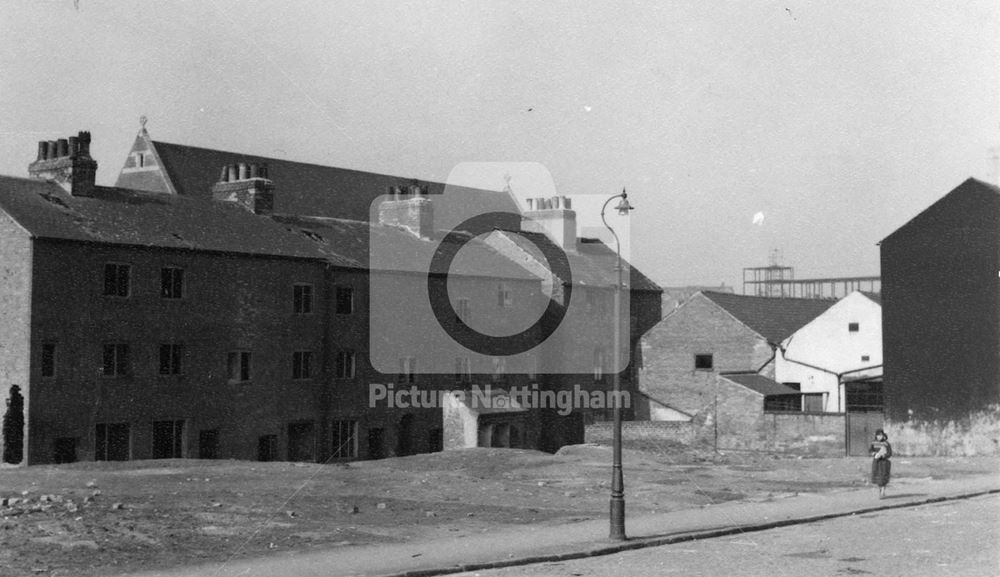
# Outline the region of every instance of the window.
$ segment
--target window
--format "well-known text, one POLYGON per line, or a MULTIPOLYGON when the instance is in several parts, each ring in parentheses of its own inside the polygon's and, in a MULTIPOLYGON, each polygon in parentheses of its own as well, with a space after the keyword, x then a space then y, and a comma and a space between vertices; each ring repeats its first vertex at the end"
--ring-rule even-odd
POLYGON ((404 383, 416 383, 416 357, 404 357, 400 359, 400 371, 398 377, 398 381, 404 383))
POLYGON ((270 434, 272 435, 263 435, 258 438, 258 461, 275 461, 278 457, 277 446, 278 440, 277 435, 270 434))
POLYGON ((456 301, 455 313, 456 311, 456 320, 461 321, 467 324, 471 318, 471 306, 469 298, 458 298, 456 301))
POLYGON ((176 375, 181 374, 183 350, 183 346, 179 344, 161 344, 159 350, 159 375, 176 375))
POLYGON ((227 374, 229 382, 245 382, 250 380, 251 376, 251 353, 246 351, 234 351, 228 353, 227 364, 227 374))
POLYGON ((853 322, 849 323, 848 328, 849 332, 859 332, 859 323, 857 322, 853 322))
POLYGON ((802 403, 802 398, 798 395, 771 395, 764 398, 764 411, 801 411, 802 403))
POLYGON ((354 312, 354 291, 352 287, 336 287, 336 314, 350 314, 354 312))
POLYGON ((512 306, 512 295, 508 284, 503 282, 498 283, 497 294, 497 306, 501 308, 508 308, 512 306))
POLYGON ((506 377, 506 358, 502 357, 493 357, 493 367, 492 382, 503 382, 506 377))
POLYGON ((219 443, 219 429, 211 429, 209 430, 202 430, 199 432, 198 459, 217 459, 219 453, 218 449, 219 443))
POLYGON ((128 297, 130 293, 130 265, 114 263, 106 263, 105 270, 104 295, 122 297, 128 297))
POLYGON ((153 421, 153 444, 152 459, 183 458, 184 424, 184 420, 153 421))
POLYGON ((805 412, 811 412, 818 413, 824 411, 824 393, 808 393, 802 395, 802 410, 805 412))
POLYGON ((105 344, 103 347, 103 374, 106 376, 123 376, 129 374, 130 370, 130 348, 128 344, 117 343, 115 344, 105 344))
POLYGON ((605 351, 600 347, 595 347, 593 355, 593 374, 595 382, 603 382, 605 373, 605 351))
POLYGON ((869 362, 870 360, 870 356, 868 355, 862 355, 861 357, 861 361, 864 362, 869 362))
POLYGON ((801 391, 801 383, 797 382, 783 382, 782 384, 796 391, 801 391))
POLYGON ((55 464, 72 463, 77 461, 77 447, 79 443, 79 439, 75 437, 57 437, 54 442, 53 455, 53 460, 55 464))
POLYGON ((297 351, 293 353, 293 358, 292 379, 310 379, 312 376, 312 367, 313 353, 310 351, 297 351))
POLYGON ((136 154, 136 163, 138 167, 144 167, 144 163, 145 157, 144 153, 140 152, 136 154))
POLYGON ((128 423, 97 423, 95 429, 95 461, 124 461, 130 458, 130 427, 128 423))
POLYGON ((43 343, 41 349, 41 366, 40 368, 42 377, 54 377, 56 370, 56 345, 53 343, 43 343))
POLYGON ((167 299, 180 299, 183 295, 183 269, 174 267, 165 267, 161 269, 161 297, 167 299))
POLYGON ((331 430, 332 436, 332 458, 338 459, 353 458, 357 457, 357 421, 343 420, 345 421, 333 421, 331 430))
POLYGON ((714 361, 713 354, 695 354, 695 370, 712 370, 714 367, 714 361))
POLYGON ((313 289, 312 285, 306 284, 296 284, 293 288, 293 305, 294 313, 299 314, 311 314, 313 309, 313 289))
POLYGON ((343 351, 338 351, 336 359, 336 378, 354 378, 356 373, 356 356, 353 351, 341 350, 343 351))
POLYGON ((467 357, 459 357, 455 359, 455 383, 472 383, 472 375, 471 360, 467 357))

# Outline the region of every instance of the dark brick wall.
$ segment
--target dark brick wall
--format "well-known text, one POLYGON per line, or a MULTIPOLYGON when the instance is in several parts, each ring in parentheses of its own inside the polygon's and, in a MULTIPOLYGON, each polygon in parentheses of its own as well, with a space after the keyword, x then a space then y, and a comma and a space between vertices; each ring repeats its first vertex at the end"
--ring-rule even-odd
POLYGON ((881 250, 885 393, 888 417, 897 423, 913 419, 933 421, 959 420, 991 403, 1000 402, 1000 246, 1000 195, 968 181, 919 215, 910 223, 883 241, 881 250))
MULTIPOLYGON (((0 211, 0 328, 0 414, 0 419, 7 408, 11 387, 18 386, 25 399, 25 416, 28 410, 29 388, 29 346, 31 299, 31 262, 32 244, 27 232, 5 214, 0 211)), ((2 453, 5 440, 0 427, 0 453, 2 453)))

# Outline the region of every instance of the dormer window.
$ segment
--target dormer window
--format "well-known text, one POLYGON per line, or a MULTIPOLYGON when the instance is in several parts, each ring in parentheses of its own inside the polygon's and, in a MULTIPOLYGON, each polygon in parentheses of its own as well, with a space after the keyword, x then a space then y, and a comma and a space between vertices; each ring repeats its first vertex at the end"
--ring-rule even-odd
POLYGON ((849 323, 848 328, 849 332, 854 333, 859 332, 859 323, 857 322, 853 322, 849 323))

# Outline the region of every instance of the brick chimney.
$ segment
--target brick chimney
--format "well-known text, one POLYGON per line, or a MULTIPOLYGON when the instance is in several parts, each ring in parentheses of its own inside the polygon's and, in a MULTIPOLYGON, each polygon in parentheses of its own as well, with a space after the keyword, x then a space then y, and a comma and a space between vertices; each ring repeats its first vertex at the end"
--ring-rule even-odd
POLYGON ((414 183, 406 187, 395 186, 390 188, 391 200, 383 201, 379 206, 379 224, 401 227, 406 229, 419 238, 430 239, 434 230, 434 217, 432 201, 428 197, 427 188, 414 183))
POLYGON ((268 168, 266 164, 248 163, 243 162, 222 167, 219 181, 212 187, 212 195, 214 200, 232 202, 255 214, 268 214, 273 211, 274 191, 274 184, 268 177, 268 168))
POLYGON ((86 131, 80 131, 77 136, 53 141, 39 141, 37 159, 29 165, 29 175, 33 178, 55 182, 74 196, 90 196, 95 188, 97 163, 90 155, 91 134, 86 131))
POLYGON ((529 210, 523 213, 521 227, 522 231, 541 233, 545 234, 565 251, 577 251, 577 232, 576 213, 571 208, 570 199, 564 196, 556 196, 548 198, 533 198, 527 199, 529 210))

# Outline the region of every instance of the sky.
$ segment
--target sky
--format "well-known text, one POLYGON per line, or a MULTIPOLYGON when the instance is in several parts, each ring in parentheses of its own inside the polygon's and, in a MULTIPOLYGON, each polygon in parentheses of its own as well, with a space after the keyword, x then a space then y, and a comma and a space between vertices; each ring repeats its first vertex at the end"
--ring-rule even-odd
POLYGON ((742 267, 765 265, 773 248, 800 278, 879 274, 877 242, 970 176, 995 181, 988 149, 1000 146, 1000 4, 993 0, 954 3, 915 1, 851 2, 390 2, 274 1, 4 0, 0 12, 0 174, 25 176, 38 142, 91 130, 99 184, 113 184, 144 114, 153 139, 439 181, 465 173, 465 183, 501 189, 502 173, 462 169, 504 163, 541 168, 548 186, 514 173, 509 184, 517 196, 592 195, 574 204, 583 227, 599 226, 602 200, 626 188, 635 209, 621 225, 629 259, 652 279, 667 285, 739 285, 742 267))

